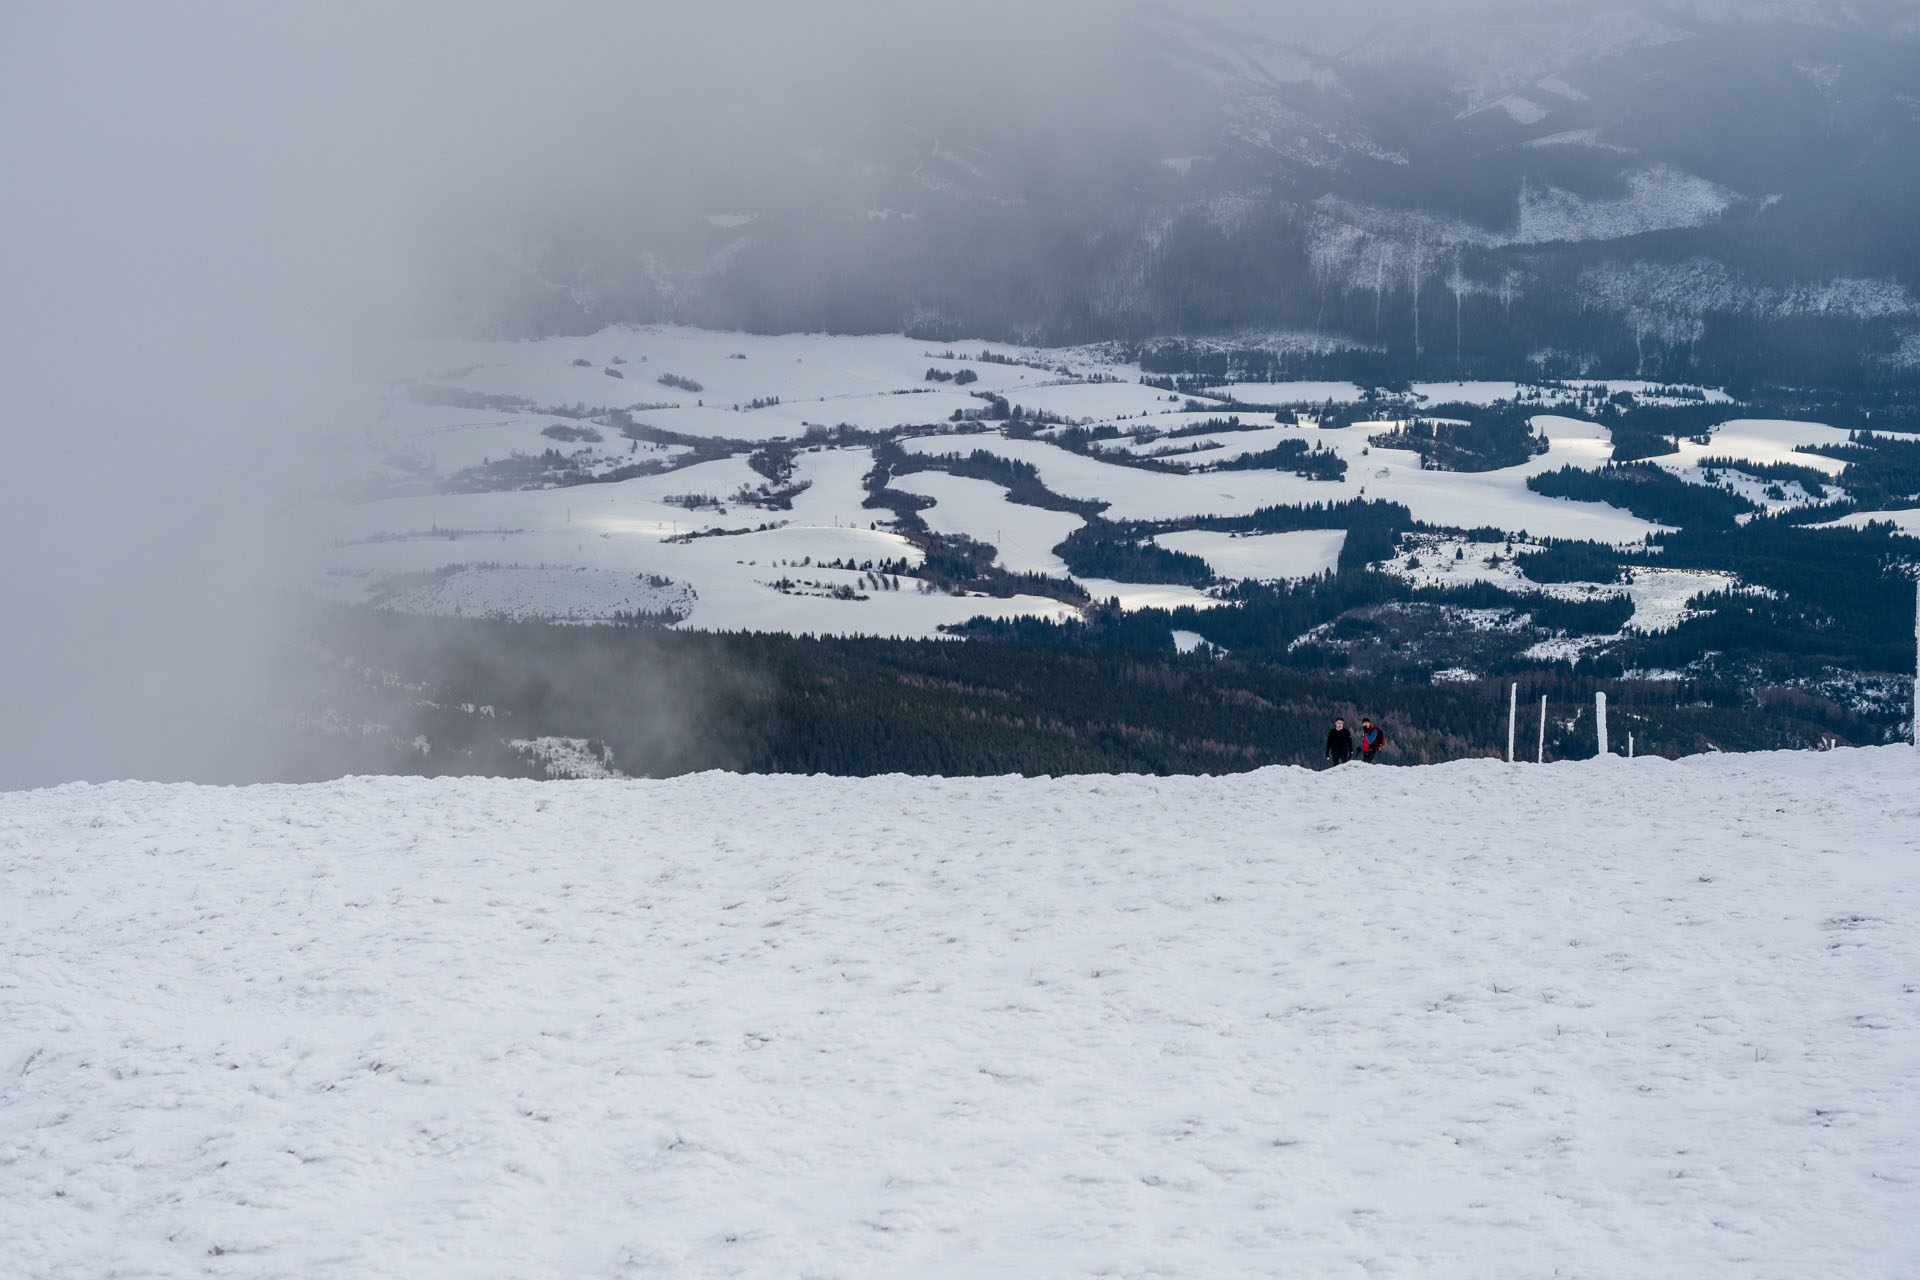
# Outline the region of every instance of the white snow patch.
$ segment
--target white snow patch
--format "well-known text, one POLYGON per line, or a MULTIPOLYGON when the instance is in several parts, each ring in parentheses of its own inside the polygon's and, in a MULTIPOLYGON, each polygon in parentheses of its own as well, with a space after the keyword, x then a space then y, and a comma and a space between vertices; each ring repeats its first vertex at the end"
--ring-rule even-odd
POLYGON ((1522 656, 1535 661, 1550 662, 1564 661, 1575 667, 1588 652, 1607 643, 1608 638, 1588 636, 1578 637, 1557 636, 1539 642, 1522 651, 1522 656))
MULTIPOLYGON (((1513 382, 1484 380, 1417 383, 1411 386, 1412 393, 1423 401, 1443 403, 1450 402, 1489 406, 1497 403, 1515 401, 1528 389, 1525 385, 1513 382)), ((1563 397, 1550 391, 1542 393, 1543 408, 1559 403, 1563 397)))
POLYGON ((1629 174, 1627 194, 1613 199, 1588 199, 1555 187, 1528 192, 1521 202, 1514 243, 1525 244, 1611 240, 1654 231, 1706 225, 1719 220, 1738 198, 1736 194, 1706 179, 1663 165, 1629 174))
POLYGON ((1546 118, 1550 113, 1549 109, 1534 101, 1518 95, 1508 95, 1495 102, 1492 106, 1501 109, 1516 123, 1523 125, 1533 125, 1546 118))
POLYGON ((1321 406, 1329 401, 1341 405, 1359 403, 1364 397, 1365 391, 1355 383, 1331 381, 1293 381, 1289 382, 1242 382, 1215 386, 1212 391, 1242 403, 1321 406))
POLYGON ((1200 556, 1220 577, 1269 581, 1304 579, 1334 570, 1346 538, 1345 530, 1333 529, 1260 534, 1241 534, 1193 530, 1155 535, 1154 542, 1170 550, 1200 556))
POLYGON ((1631 578, 1622 591, 1634 603, 1634 612, 1627 625, 1627 630, 1649 634, 1670 630, 1697 614, 1686 603, 1696 596, 1720 594, 1746 590, 1736 576, 1717 572, 1635 566, 1631 571, 1631 578))
POLYGON ((1711 428, 1707 444, 1700 444, 1690 439, 1680 439, 1678 452, 1648 460, 1677 473, 1697 469, 1708 458, 1729 458, 1736 462, 1792 464, 1837 476, 1847 465, 1841 459, 1799 451, 1800 445, 1843 445, 1849 442, 1849 432, 1821 424, 1794 421, 1734 419, 1711 428))
POLYGON ((1197 632, 1175 629, 1170 633, 1177 652, 1187 654, 1203 649, 1209 652, 1224 654, 1225 650, 1207 640, 1197 632))
POLYGON ((541 767, 549 779, 599 780, 616 779, 624 776, 614 767, 610 752, 595 750, 593 744, 586 739, 545 736, 531 739, 510 739, 508 746, 541 767))
POLYGON ((1558 132, 1530 139, 1519 145, 1536 149, 1563 146, 1576 146, 1625 154, 1632 154, 1631 148, 1602 141, 1599 131, 1596 127, 1558 132))
POLYGON ((1121 608, 1128 611, 1150 608, 1173 610, 1185 607, 1208 609, 1230 606, 1231 602, 1223 600, 1201 589, 1177 584, 1141 584, 1094 578, 1077 578, 1095 602, 1118 601, 1121 608))
POLYGON ((1920 536, 1920 508, 1855 512, 1830 522, 1809 526, 1816 528, 1864 528, 1875 524, 1892 526, 1897 532, 1911 536, 1920 536))

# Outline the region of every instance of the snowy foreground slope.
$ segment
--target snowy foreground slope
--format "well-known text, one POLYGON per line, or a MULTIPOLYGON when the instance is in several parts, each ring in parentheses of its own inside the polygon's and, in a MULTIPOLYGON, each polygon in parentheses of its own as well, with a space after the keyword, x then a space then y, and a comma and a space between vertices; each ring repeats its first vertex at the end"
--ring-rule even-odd
POLYGON ((1920 764, 1908 748, 1519 767, 1477 761, 1425 769, 1272 770, 1225 779, 853 780, 705 775, 663 783, 375 780, 233 790, 125 784, 0 795, 0 1255, 6 1276, 1893 1276, 1920 1272, 1920 764))

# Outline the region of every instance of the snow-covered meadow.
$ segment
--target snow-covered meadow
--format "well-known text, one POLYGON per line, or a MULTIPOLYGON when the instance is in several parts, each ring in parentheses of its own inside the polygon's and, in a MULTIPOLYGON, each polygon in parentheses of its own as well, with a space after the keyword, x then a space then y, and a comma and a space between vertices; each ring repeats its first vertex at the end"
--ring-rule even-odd
POLYGON ((310 787, 73 786, 0 796, 0 1244, 8 1276, 1053 1276, 1896 1277, 1920 1263, 1920 763, 1908 748, 1514 767, 1483 760, 1422 769, 1269 770, 1226 778, 842 779, 700 775, 671 781, 550 783, 357 778, 310 787))
POLYGON ((984 450, 1033 465, 1049 488, 1072 498, 1110 502, 1107 515, 1113 519, 1170 520, 1199 515, 1239 516, 1267 506, 1337 502, 1363 498, 1403 503, 1418 521, 1457 527, 1491 526, 1544 536, 1624 543, 1640 541, 1661 528, 1613 506, 1547 497, 1525 487, 1527 478, 1568 464, 1597 469, 1612 456, 1606 430, 1597 424, 1545 414, 1534 425, 1550 442, 1548 451, 1518 466, 1483 472, 1424 471, 1414 451, 1372 445, 1369 439, 1390 429, 1385 422, 1359 422, 1346 427, 1278 426, 1256 433, 1243 445, 1220 456, 1272 447, 1278 438, 1295 438, 1334 451, 1349 464, 1343 480, 1311 480, 1290 471, 1262 470, 1170 473, 1146 470, 1072 452, 1045 440, 934 434, 912 437, 901 445, 912 452, 938 454, 984 450))
MULTIPOLYGON (((1520 464, 1478 472, 1425 470, 1418 452, 1374 443, 1395 421, 1321 422, 1328 402, 1349 415, 1368 395, 1351 382, 1238 383, 1188 395, 1145 384, 1143 370, 1104 348, 1034 349, 975 342, 947 346, 899 336, 753 335, 646 326, 528 342, 447 342, 423 351, 364 436, 372 483, 365 500, 330 506, 320 521, 330 532, 313 574, 327 598, 413 612, 587 620, 664 609, 697 629, 928 636, 975 616, 1071 617, 1073 605, 1045 594, 948 594, 907 575, 900 589, 873 589, 866 566, 922 564, 924 552, 886 509, 866 505, 877 439, 919 455, 983 453, 1032 467, 1048 490, 1077 502, 1103 504, 1106 519, 1192 523, 1282 505, 1391 500, 1430 526, 1640 545, 1663 528, 1616 506, 1546 496, 1527 488, 1529 478, 1565 467, 1600 468, 1613 456, 1607 428, 1574 415, 1600 397, 1628 393, 1647 403, 1727 404, 1724 392, 1629 381, 1420 383, 1406 403, 1520 403, 1547 448, 1520 464), (1286 469, 1210 470, 1223 462, 1297 443, 1335 454, 1347 468, 1340 479, 1313 479, 1286 469), (1009 435, 981 396, 998 396, 1051 424, 1009 435), (752 454, 771 445, 790 452, 791 473, 776 482, 752 454), (1101 431, 1089 445, 1065 447, 1061 423, 1101 431), (1296 421, 1271 421, 1258 404, 1300 405, 1296 421), (540 467, 563 468, 577 484, 539 479, 540 467)), ((1075 579, 1056 550, 1084 516, 1013 501, 1003 483, 934 469, 892 476, 891 489, 932 502, 917 515, 934 534, 992 544, 998 569, 1075 579)), ((1842 463, 1795 447, 1843 443, 1847 433, 1818 423, 1741 420, 1730 405, 1727 420, 1654 462, 1687 482, 1724 486, 1772 510, 1813 500, 1794 482, 1777 487, 1726 462, 1788 463, 1835 475, 1842 463)), ((1156 535, 1160 545, 1201 555, 1221 579, 1293 580, 1332 569, 1344 535, 1337 527, 1247 540, 1189 527, 1156 535)), ((1218 603, 1201 589, 1077 578, 1089 597, 1124 606, 1218 603)))

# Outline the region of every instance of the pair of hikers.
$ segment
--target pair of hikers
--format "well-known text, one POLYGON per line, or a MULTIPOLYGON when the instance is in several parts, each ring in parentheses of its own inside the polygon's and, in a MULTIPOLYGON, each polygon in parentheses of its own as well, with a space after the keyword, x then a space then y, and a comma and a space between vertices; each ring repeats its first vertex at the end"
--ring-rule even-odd
MULTIPOLYGON (((1337 718, 1326 742, 1326 759, 1333 764, 1346 762, 1354 756, 1357 747, 1353 735, 1347 728, 1344 718, 1337 718)), ((1359 758, 1364 762, 1371 763, 1384 743, 1383 731, 1369 718, 1362 718, 1357 746, 1359 758)))

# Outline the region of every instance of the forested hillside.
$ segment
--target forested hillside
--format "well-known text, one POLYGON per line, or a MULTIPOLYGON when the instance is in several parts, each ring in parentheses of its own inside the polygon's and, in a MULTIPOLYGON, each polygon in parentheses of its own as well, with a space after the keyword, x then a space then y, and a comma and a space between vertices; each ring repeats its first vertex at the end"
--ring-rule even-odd
MULTIPOLYGON (((1236 772, 1276 763, 1319 766, 1333 717, 1373 716, 1389 735, 1383 764, 1429 763, 1505 752, 1508 681, 1408 684, 1174 653, 1062 647, 1052 643, 904 641, 687 633, 648 627, 586 627, 402 617, 340 610, 315 623, 322 647, 287 660, 284 710, 325 707, 335 718, 305 717, 295 777, 361 772, 542 775, 539 765, 510 743, 553 737, 585 740, 623 773, 660 775, 715 768, 770 772, 1000 774, 1236 772)), ((1817 693, 1759 699, 1735 682, 1596 680, 1551 670, 1520 674, 1521 744, 1530 755, 1538 738, 1539 697, 1547 694, 1546 750, 1550 760, 1594 755, 1593 691, 1609 692, 1614 749, 1665 755, 1884 741, 1887 722, 1817 693)))

